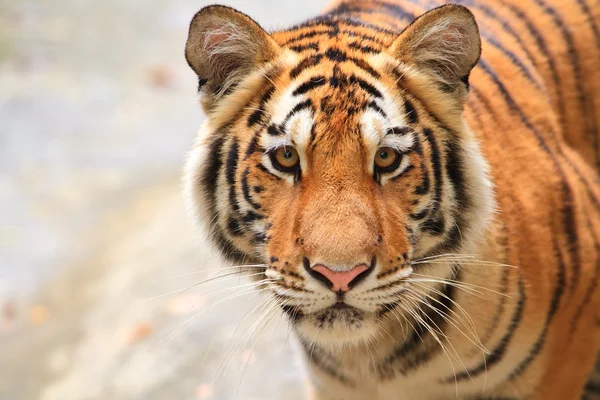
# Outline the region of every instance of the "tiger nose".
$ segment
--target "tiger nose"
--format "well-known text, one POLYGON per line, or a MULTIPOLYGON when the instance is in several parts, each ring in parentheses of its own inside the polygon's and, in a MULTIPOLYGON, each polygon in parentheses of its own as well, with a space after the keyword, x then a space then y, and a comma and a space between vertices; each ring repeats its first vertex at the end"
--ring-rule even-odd
POLYGON ((352 284, 362 273, 364 277, 371 268, 365 264, 360 264, 349 270, 343 271, 333 271, 326 266, 321 264, 318 264, 308 269, 312 276, 317 279, 328 285, 331 290, 335 292, 345 293, 350 290, 352 284))

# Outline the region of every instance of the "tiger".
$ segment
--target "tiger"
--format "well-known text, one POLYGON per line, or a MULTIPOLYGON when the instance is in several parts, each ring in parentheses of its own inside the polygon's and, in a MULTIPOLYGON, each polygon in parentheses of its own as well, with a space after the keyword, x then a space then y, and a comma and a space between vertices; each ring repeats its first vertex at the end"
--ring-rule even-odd
POLYGON ((259 276, 255 283, 277 304, 292 326, 307 376, 307 395, 314 400, 469 399, 592 399, 600 393, 595 363, 598 345, 600 258, 600 3, 596 0, 458 0, 454 5, 438 0, 336 0, 318 16, 287 29, 268 32, 250 17, 228 6, 212 5, 201 9, 192 19, 184 52, 187 62, 198 78, 199 101, 206 117, 184 168, 184 191, 190 213, 222 256, 243 274, 259 276))

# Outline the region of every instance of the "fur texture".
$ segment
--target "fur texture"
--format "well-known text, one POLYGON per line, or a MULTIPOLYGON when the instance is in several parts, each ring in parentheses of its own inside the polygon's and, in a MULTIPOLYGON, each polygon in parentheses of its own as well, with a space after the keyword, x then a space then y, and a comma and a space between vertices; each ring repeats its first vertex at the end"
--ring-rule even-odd
POLYGON ((589 0, 462 0, 460 5, 443 5, 435 0, 348 0, 334 2, 323 15, 287 30, 269 34, 248 17, 228 7, 210 6, 200 11, 192 22, 185 55, 201 82, 200 93, 208 117, 186 166, 185 188, 191 211, 226 258, 237 264, 256 264, 264 285, 288 315, 305 350, 313 399, 577 399, 592 395, 597 386, 592 374, 597 346, 600 258, 599 120, 600 116, 600 3, 589 0), (313 267, 322 265, 338 274, 358 266, 369 266, 346 293, 334 293, 313 267), (280 148, 296 150, 300 161, 293 169, 281 168, 273 154, 280 148), (390 149, 398 157, 393 169, 382 170, 373 161, 382 149, 390 149))

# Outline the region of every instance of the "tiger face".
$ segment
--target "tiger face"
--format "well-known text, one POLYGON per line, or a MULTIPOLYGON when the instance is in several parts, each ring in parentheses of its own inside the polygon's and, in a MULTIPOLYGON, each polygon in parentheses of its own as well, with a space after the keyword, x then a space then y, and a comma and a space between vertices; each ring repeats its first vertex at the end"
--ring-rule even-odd
POLYGON ((186 166, 186 196, 197 220, 203 222, 212 241, 226 258, 237 264, 256 264, 264 285, 288 315, 303 339, 335 345, 369 341, 400 314, 410 319, 419 305, 407 300, 404 293, 436 291, 438 279, 452 279, 456 271, 448 264, 425 264, 436 255, 469 251, 483 234, 493 207, 492 192, 486 163, 462 115, 470 71, 479 58, 481 41, 471 12, 460 6, 445 6, 424 14, 399 35, 378 32, 381 48, 365 51, 357 47, 355 38, 361 28, 348 22, 343 31, 304 48, 293 45, 297 37, 310 34, 300 27, 270 35, 248 17, 228 7, 210 6, 200 11, 192 21, 186 49, 187 60, 199 77, 201 99, 208 118, 186 166), (417 273, 426 277, 418 287, 409 285, 409 278, 417 273))

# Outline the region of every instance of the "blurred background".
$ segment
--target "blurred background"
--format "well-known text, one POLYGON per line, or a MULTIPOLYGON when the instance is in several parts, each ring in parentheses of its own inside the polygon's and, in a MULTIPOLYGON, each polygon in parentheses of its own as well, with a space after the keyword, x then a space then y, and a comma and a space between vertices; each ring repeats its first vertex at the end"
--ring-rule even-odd
MULTIPOLYGON (((0 400, 50 399, 303 399, 303 384, 286 320, 236 277, 221 278, 206 284, 193 286, 219 273, 219 261, 186 217, 181 194, 180 171, 203 117, 196 98, 196 79, 185 63, 183 52, 188 24, 195 12, 209 2, 180 0, 0 0, 0 400)), ((282 28, 319 12, 327 0, 243 0, 223 2, 251 15, 267 29, 282 28)))

